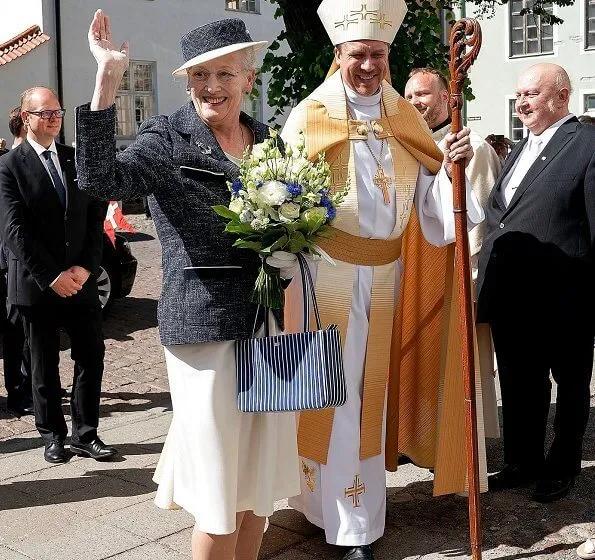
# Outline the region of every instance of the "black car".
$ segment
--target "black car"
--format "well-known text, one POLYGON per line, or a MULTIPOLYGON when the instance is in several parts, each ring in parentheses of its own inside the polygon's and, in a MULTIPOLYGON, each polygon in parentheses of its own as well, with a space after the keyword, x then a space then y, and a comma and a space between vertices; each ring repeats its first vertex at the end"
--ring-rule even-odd
POLYGON ((104 231, 103 240, 103 255, 97 282, 99 294, 99 300, 104 313, 110 308, 115 299, 124 297, 130 294, 135 279, 137 267, 137 259, 132 255, 129 243, 123 235, 115 233, 115 246, 104 231))

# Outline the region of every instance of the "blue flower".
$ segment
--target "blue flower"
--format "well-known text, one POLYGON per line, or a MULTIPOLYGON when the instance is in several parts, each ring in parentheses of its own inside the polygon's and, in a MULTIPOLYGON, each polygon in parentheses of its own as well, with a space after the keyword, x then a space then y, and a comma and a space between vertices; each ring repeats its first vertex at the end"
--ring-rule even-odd
POLYGON ((302 187, 299 183, 295 182, 289 182, 291 183, 286 183, 286 189, 290 195, 294 196, 298 196, 302 194, 302 187))
POLYGON ((263 186, 264 182, 263 184, 263 181, 258 181, 257 186, 256 188, 259 189, 263 186))
POLYGON ((231 186, 232 195, 233 197, 237 197, 239 195, 239 191, 243 188, 243 184, 240 180, 236 180, 238 181, 233 182, 231 186))
POLYGON ((322 196, 321 199, 320 205, 326 209, 327 213, 327 219, 330 223, 335 218, 336 214, 336 209, 333 204, 331 200, 326 196, 322 196))

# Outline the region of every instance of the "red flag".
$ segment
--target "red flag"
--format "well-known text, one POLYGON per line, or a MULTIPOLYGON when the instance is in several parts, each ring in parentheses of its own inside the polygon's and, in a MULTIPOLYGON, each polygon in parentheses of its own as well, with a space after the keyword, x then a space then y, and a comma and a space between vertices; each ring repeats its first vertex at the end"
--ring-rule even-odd
POLYGON ((116 228, 119 228, 130 233, 137 233, 125 218, 117 202, 118 201, 110 201, 108 207, 106 217, 104 221, 104 230, 115 247, 115 232, 116 228))

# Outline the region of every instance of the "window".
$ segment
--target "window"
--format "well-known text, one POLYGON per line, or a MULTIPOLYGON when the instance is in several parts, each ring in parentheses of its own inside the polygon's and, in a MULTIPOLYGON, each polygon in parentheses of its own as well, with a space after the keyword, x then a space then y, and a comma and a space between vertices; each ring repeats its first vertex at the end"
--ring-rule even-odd
POLYGON ((226 0, 226 9, 229 10, 245 12, 254 13, 259 13, 259 0, 226 0))
POLYGON ((120 138, 133 138, 136 134, 141 123, 146 119, 154 114, 155 106, 155 90, 154 85, 155 63, 149 62, 130 61, 128 69, 125 73, 121 84, 116 96, 116 136, 120 138))
POLYGON ((585 49, 595 49, 595 0, 585 0, 585 49))
MULTIPOLYGON (((511 0, 510 5, 510 56, 522 56, 549 53, 553 53, 553 30, 551 24, 546 24, 541 22, 541 16, 536 16, 531 13, 520 14, 522 10, 532 9, 532 0, 511 0)), ((552 4, 548 2, 542 5, 547 12, 552 13, 552 4)))
POLYGON ((255 98, 249 95, 244 96, 241 109, 247 114, 256 120, 262 121, 262 84, 254 84, 258 94, 255 98))
POLYGON ((584 94, 584 113, 591 112, 591 113, 595 113, 595 93, 584 94))
POLYGON ((515 99, 509 99, 509 137, 513 142, 517 142, 523 139, 524 135, 524 129, 523 125, 516 112, 515 103, 515 99))

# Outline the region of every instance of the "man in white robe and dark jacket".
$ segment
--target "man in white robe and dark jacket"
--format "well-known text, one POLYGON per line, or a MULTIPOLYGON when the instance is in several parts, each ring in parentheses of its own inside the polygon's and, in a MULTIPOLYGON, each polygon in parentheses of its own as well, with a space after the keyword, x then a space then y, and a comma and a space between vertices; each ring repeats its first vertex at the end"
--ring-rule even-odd
MULTIPOLYGON (((348 402, 340 408, 300 413, 298 433, 302 494, 289 502, 311 521, 325 530, 327 542, 346 547, 345 560, 373 559, 371 544, 383 535, 386 509, 385 446, 387 466, 396 468, 397 453, 402 451, 422 466, 437 466, 435 494, 465 490, 464 460, 455 465, 443 463, 444 436, 453 437, 464 457, 464 437, 461 431, 445 429, 437 436, 438 410, 450 410, 452 401, 448 390, 439 398, 439 381, 440 359, 440 329, 447 315, 443 313, 446 251, 433 248, 432 262, 442 266, 441 273, 433 275, 440 285, 432 317, 424 323, 435 330, 431 350, 422 357, 400 352, 412 331, 405 317, 413 318, 399 294, 403 282, 421 290, 422 284, 403 275, 403 261, 416 261, 409 249, 417 227, 434 246, 443 246, 455 240, 450 175, 451 161, 468 160, 473 156, 467 130, 446 137, 445 154, 439 151, 423 118, 389 85, 388 51, 407 9, 404 0, 338 1, 324 0, 317 11, 335 47, 335 59, 326 81, 291 111, 282 135, 287 144, 297 144, 303 130, 306 150, 312 160, 322 151, 331 166, 333 190, 350 184, 349 194, 338 209, 331 238, 318 242, 335 261, 335 267, 323 261, 311 262, 322 320, 339 326, 344 346, 343 355, 348 392, 348 402), (405 375, 415 360, 428 366, 422 373, 418 367, 415 373, 432 379, 422 391, 408 389, 421 386, 405 375), (410 409, 391 405, 391 401, 410 401, 410 395, 421 406, 410 409), (412 427, 420 421, 431 428, 425 433, 412 427), (411 218, 414 204, 419 221, 411 218), (414 410, 415 423, 406 414, 414 410), (408 233, 409 239, 402 237, 409 222, 408 233)), ((286 293, 286 331, 301 330, 301 280, 295 278, 286 293)), ((470 228, 484 219, 482 211, 468 184, 467 194, 470 228)), ((434 292, 424 286, 423 293, 429 297, 434 292)))

